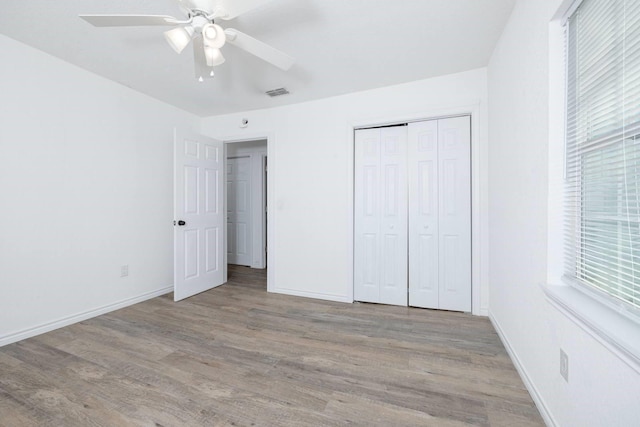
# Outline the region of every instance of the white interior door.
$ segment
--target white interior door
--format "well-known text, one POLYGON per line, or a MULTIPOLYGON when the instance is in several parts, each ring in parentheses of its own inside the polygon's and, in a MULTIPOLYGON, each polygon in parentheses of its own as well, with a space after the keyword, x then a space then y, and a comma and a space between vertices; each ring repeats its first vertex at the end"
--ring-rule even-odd
POLYGON ((357 130, 355 138, 355 233, 354 298, 358 301, 402 305, 407 305, 407 205, 406 164, 407 160, 406 143, 407 136, 405 126, 384 128, 357 130))
POLYGON ((252 219, 251 200, 252 196, 251 185, 251 176, 252 158, 248 156, 227 159, 227 230, 228 242, 227 253, 228 263, 248 266, 252 266, 252 248, 253 244, 252 231, 252 219))
POLYGON ((224 234, 225 219, 224 210, 225 190, 223 176, 223 142, 199 135, 185 133, 176 129, 174 140, 174 300, 178 301, 222 284, 226 281, 224 234))
POLYGON ((438 218, 439 214, 438 167, 438 120, 425 121, 408 124, 409 180, 409 305, 417 307, 430 308, 439 308, 439 241, 438 218))
POLYGON ((471 167, 470 157, 471 141, 470 116, 465 116, 438 120, 438 127, 439 215, 439 309, 470 312, 471 308, 471 167))

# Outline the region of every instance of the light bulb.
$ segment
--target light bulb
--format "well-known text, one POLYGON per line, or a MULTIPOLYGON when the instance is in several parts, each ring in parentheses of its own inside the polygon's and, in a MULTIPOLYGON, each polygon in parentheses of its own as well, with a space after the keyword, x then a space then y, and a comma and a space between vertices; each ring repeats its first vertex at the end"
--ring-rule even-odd
POLYGON ((214 72, 212 69, 210 72, 210 77, 213 77, 215 73, 214 72))
POLYGON ((223 29, 219 25, 210 23, 203 26, 202 31, 203 38, 205 46, 216 49, 221 48, 225 44, 226 40, 226 36, 223 29))
POLYGON ((198 81, 202 83, 204 80, 202 76, 200 76, 198 80, 198 81))
POLYGON ((214 27, 212 26, 208 26, 204 31, 206 37, 211 40, 216 38, 217 33, 214 27))
POLYGON ((194 28, 190 26, 180 27, 164 32, 165 38, 171 47, 179 54, 180 54, 189 43, 194 33, 194 28))
POLYGON ((225 59, 220 50, 214 48, 208 47, 204 48, 207 65, 211 67, 220 65, 224 63, 225 59))

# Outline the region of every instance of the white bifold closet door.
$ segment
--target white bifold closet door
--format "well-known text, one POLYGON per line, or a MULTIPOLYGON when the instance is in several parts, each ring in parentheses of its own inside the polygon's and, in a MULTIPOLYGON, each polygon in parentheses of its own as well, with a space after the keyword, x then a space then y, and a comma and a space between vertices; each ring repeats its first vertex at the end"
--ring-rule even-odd
POLYGON ((357 130, 355 137, 355 241, 354 298, 359 301, 407 306, 407 184, 407 137, 406 126, 384 128, 357 130))
POLYGON ((354 253, 354 299, 359 301, 471 312, 471 249, 470 116, 411 123, 407 126, 357 130, 355 138, 354 253))
POLYGON ((408 250, 409 270, 409 306, 471 312, 471 213, 470 116, 451 118, 412 123, 408 124, 409 160, 409 246, 408 250))

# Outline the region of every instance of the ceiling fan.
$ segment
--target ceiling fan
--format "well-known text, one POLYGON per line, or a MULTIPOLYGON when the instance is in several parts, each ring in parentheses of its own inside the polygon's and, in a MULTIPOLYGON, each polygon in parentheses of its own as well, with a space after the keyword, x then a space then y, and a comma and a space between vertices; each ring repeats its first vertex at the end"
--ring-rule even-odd
POLYGON ((179 55, 192 40, 193 47, 196 78, 200 81, 214 76, 214 68, 226 61, 220 49, 227 43, 244 50, 269 63, 285 71, 292 67, 294 58, 242 32, 232 28, 223 29, 216 21, 220 20, 224 21, 233 19, 242 14, 262 5, 272 0, 177 0, 187 16, 182 20, 170 16, 162 15, 78 15, 84 20, 97 27, 138 26, 171 26, 176 27, 164 33, 166 41, 179 55))

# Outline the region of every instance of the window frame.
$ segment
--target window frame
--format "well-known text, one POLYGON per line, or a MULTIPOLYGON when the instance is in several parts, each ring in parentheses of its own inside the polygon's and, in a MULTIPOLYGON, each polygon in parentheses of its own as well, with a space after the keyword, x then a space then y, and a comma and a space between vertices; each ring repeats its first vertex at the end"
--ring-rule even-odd
MULTIPOLYGON (((576 255, 576 259, 572 266, 573 272, 564 271, 563 281, 597 297, 603 299, 603 302, 640 321, 640 307, 615 296, 613 292, 608 292, 596 283, 589 283, 589 279, 594 279, 593 274, 588 272, 602 268, 604 263, 590 264, 586 261, 594 256, 585 253, 593 250, 592 243, 603 243, 597 240, 589 242, 585 237, 583 230, 587 222, 606 222, 611 226, 621 228, 620 217, 625 215, 620 213, 616 216, 606 219, 595 213, 587 216, 586 211, 594 208, 581 196, 574 196, 581 202, 575 212, 564 212, 563 216, 572 226, 571 230, 565 230, 564 235, 574 240, 573 247, 565 247, 577 254, 582 252, 582 256, 576 255)), ((586 143, 590 146, 594 146, 596 150, 579 148, 583 142, 576 140, 571 147, 577 150, 573 161, 579 163, 570 170, 580 173, 570 182, 567 172, 569 168, 567 152, 569 148, 569 137, 568 122, 570 99, 570 58, 570 46, 569 38, 572 33, 570 22, 572 17, 585 0, 574 1, 570 9, 564 15, 562 21, 564 37, 563 43, 564 51, 563 59, 564 67, 564 98, 563 102, 564 130, 564 180, 563 187, 565 191, 569 191, 569 185, 573 184, 573 191, 583 195, 593 183, 583 177, 586 172, 582 165, 585 161, 585 156, 599 156, 606 155, 608 149, 613 148, 619 143, 626 144, 624 140, 618 140, 619 136, 623 136, 627 128, 625 123, 622 128, 611 129, 593 139, 587 139, 586 143)), ((627 138, 635 140, 640 139, 640 126, 636 123, 632 123, 630 127, 638 133, 627 138)), ((604 177, 595 183, 602 185, 612 185, 604 177)), ((569 194, 564 194, 563 201, 570 201, 569 194)), ((620 240, 621 234, 617 233, 615 238, 620 240)), ((606 173, 610 171, 600 169, 600 173, 606 173)), ((618 262, 621 254, 617 253, 618 262)), ((581 119, 578 114, 575 119, 581 119)), ((620 209, 620 202, 616 206, 620 209)))
POLYGON ((547 274, 546 283, 540 284, 548 302, 561 313, 606 347, 640 374, 640 311, 636 310, 630 305, 618 300, 595 288, 585 285, 565 275, 565 213, 564 209, 565 197, 566 159, 567 82, 566 39, 565 23, 583 0, 564 0, 549 24, 548 98, 549 102, 548 115, 548 183, 547 274))

